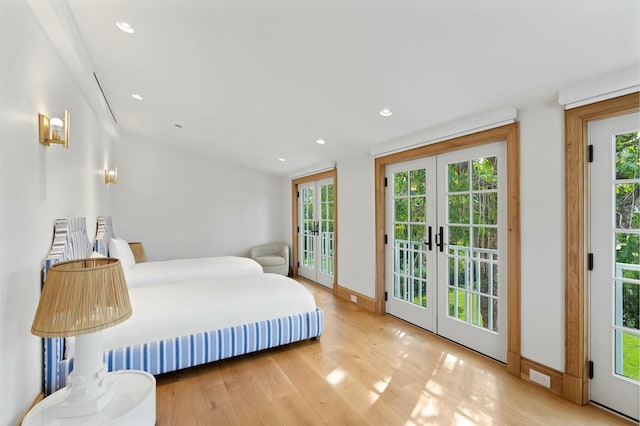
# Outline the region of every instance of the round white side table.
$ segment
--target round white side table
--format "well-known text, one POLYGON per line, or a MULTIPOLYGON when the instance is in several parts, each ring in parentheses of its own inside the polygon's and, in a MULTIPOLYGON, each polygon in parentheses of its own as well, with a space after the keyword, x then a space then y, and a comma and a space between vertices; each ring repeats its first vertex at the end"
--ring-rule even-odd
POLYGON ((112 382, 115 388, 115 393, 112 399, 103 410, 94 415, 88 416, 61 418, 57 416, 57 405, 66 397, 68 390, 64 388, 50 395, 32 408, 23 421, 23 426, 44 425, 51 426, 126 425, 154 425, 156 420, 156 380, 151 374, 142 371, 132 370, 123 370, 109 373, 108 377, 112 382))

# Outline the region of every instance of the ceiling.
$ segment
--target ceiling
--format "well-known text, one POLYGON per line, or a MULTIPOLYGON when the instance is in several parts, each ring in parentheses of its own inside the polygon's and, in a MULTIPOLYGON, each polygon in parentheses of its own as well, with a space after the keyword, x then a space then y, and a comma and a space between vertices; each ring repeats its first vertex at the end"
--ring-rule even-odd
POLYGON ((636 0, 326 0, 135 0, 66 0, 103 89, 127 143, 141 139, 178 146, 190 151, 282 176, 315 163, 368 155, 372 146, 472 114, 508 105, 520 108, 556 100, 558 90, 640 62, 640 2, 636 0), (130 35, 116 28, 116 21, 127 21, 136 31, 130 35), (383 108, 390 108, 394 115, 384 118, 378 113, 383 108), (134 93, 142 95, 142 102, 130 97, 134 93), (321 137, 326 145, 315 143, 321 137))

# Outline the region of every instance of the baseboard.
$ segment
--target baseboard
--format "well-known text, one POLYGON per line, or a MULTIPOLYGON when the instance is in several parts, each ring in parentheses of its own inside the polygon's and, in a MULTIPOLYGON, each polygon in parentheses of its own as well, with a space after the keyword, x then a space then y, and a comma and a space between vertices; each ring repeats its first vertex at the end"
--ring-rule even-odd
POLYGON ((521 371, 522 359, 519 353, 511 352, 513 351, 507 351, 507 372, 512 375, 518 377, 521 375, 521 371))
POLYGON ((44 393, 40 392, 31 404, 23 414, 17 424, 22 425, 23 420, 33 407, 35 407, 38 403, 44 399, 44 393))
POLYGON ((558 395, 563 396, 564 373, 527 359, 521 357, 520 366, 520 377, 524 380, 547 389, 553 393, 558 395), (549 381, 549 386, 544 385, 536 381, 531 378, 532 373, 531 370, 534 370, 533 375, 541 377, 541 378, 549 381))
POLYGON ((583 379, 568 374, 564 374, 563 389, 562 396, 566 399, 576 404, 582 405, 586 404, 589 400, 588 395, 588 384, 587 386, 588 377, 583 379))
POLYGON ((343 299, 351 302, 356 304, 364 309, 368 310, 375 313, 375 299, 361 294, 347 288, 343 287, 337 284, 335 290, 335 295, 343 299))

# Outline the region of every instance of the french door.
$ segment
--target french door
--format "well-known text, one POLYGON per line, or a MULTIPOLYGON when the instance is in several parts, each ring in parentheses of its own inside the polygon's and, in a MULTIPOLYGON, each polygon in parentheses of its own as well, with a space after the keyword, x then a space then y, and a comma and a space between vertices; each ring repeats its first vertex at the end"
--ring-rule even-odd
POLYGON ((386 270, 387 312, 430 331, 436 332, 436 253, 433 249, 435 245, 436 207, 435 200, 436 186, 436 157, 428 157, 408 162, 398 163, 387 166, 386 222, 386 233, 387 237, 386 254, 387 263, 386 270))
POLYGON ((506 143, 498 142, 472 148, 387 166, 386 221, 386 270, 387 312, 506 363, 507 311, 506 254, 506 143))
POLYGON ((636 419, 640 418, 640 194, 640 167, 638 133, 640 129, 640 113, 633 113, 589 122, 589 138, 593 148, 593 161, 590 166, 590 251, 593 256, 593 267, 590 273, 590 359, 593 364, 593 376, 590 382, 590 400, 636 419))
POLYGON ((299 238, 299 261, 298 274, 329 288, 333 288, 334 281, 335 255, 335 195, 333 177, 320 180, 298 184, 299 198, 298 204, 299 208, 298 216, 299 238))

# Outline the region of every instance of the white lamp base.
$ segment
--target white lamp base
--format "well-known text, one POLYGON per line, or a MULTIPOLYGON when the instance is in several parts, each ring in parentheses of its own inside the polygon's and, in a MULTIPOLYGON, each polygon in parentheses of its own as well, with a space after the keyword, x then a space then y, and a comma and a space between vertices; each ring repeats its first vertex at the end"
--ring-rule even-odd
POLYGON ((64 399, 60 404, 58 408, 58 415, 61 417, 75 417, 92 415, 97 413, 105 408, 114 396, 114 387, 107 372, 106 365, 93 377, 97 383, 90 392, 84 376, 76 376, 73 371, 68 379, 69 384, 61 390, 67 391, 64 399))
POLYGON ((67 396, 60 405, 58 415, 62 417, 77 417, 95 414, 102 410, 109 402, 113 396, 113 388, 107 377, 107 369, 103 362, 103 346, 102 331, 75 336, 76 350, 74 360, 74 368, 67 381, 67 396))
POLYGON ((132 370, 123 370, 106 374, 105 380, 109 381, 112 385, 113 396, 103 409, 92 415, 72 417, 60 417, 59 412, 69 394, 69 388, 65 387, 49 396, 34 407, 27 415, 23 421, 23 426, 43 425, 52 426, 122 425, 150 426, 155 424, 156 418, 156 385, 155 378, 150 374, 142 371, 132 370))

